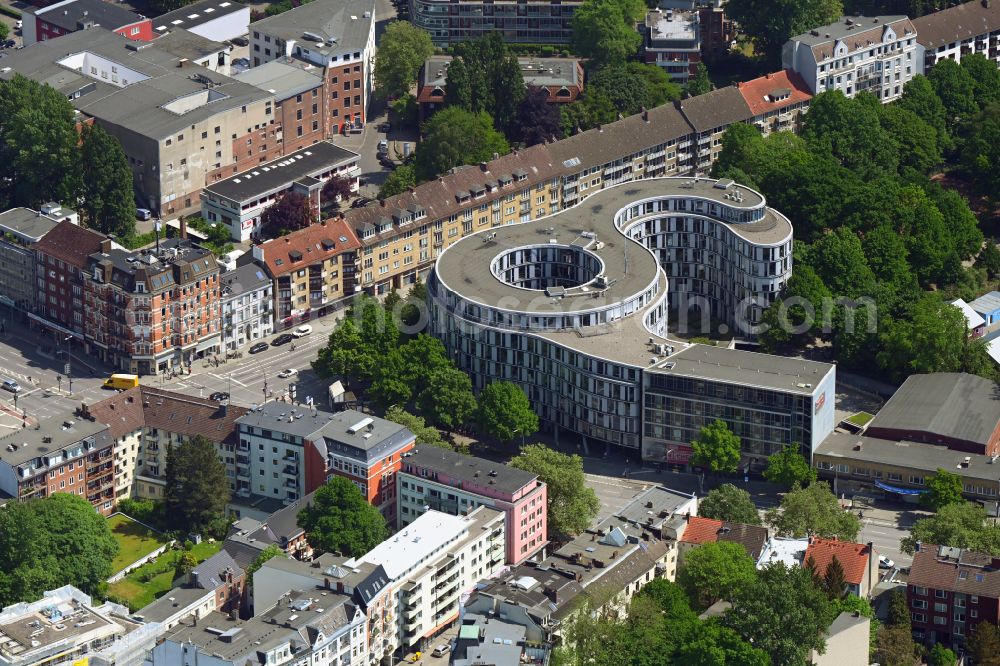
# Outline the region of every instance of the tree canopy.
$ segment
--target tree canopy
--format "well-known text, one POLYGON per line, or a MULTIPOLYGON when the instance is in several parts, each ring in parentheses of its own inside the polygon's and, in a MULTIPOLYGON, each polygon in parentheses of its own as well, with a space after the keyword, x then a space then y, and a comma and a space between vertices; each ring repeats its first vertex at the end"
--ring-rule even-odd
POLYGON ((509 466, 536 474, 547 486, 547 520, 550 533, 570 536, 581 532, 588 527, 600 509, 600 503, 593 489, 585 484, 582 459, 576 455, 567 455, 540 444, 532 444, 522 448, 521 453, 510 461, 509 466))
POLYGON ((539 425, 539 419, 522 388, 516 384, 506 381, 494 381, 487 385, 479 394, 477 417, 480 431, 487 435, 503 442, 508 442, 519 436, 523 439, 537 432, 539 425))
POLYGON ((317 221, 316 211, 307 197, 297 191, 289 191, 279 197, 272 205, 264 209, 261 215, 261 225, 274 232, 285 233, 308 227, 317 221))
POLYGON ((714 472, 726 472, 731 473, 737 470, 740 460, 740 439, 732 432, 724 421, 716 420, 711 423, 702 427, 697 438, 691 442, 693 451, 692 464, 707 467, 714 472))
POLYGON ((429 33, 407 21, 394 21, 389 23, 380 38, 374 64, 375 94, 382 98, 395 98, 408 92, 417 79, 418 74, 425 61, 433 55, 434 49, 429 33))
POLYGON ((595 64, 624 62, 637 52, 642 42, 641 36, 635 28, 635 23, 643 18, 646 10, 645 4, 639 0, 586 0, 575 10, 572 21, 572 32, 571 43, 575 54, 591 59, 595 64))
POLYGON ((497 130, 512 138, 521 132, 521 126, 518 121, 519 110, 526 93, 523 75, 516 56, 510 49, 499 32, 490 32, 482 37, 456 45, 454 58, 448 68, 445 96, 446 104, 456 106, 473 113, 485 112, 491 117, 497 130))
POLYGON ((820 481, 813 483, 805 488, 795 487, 783 497, 778 508, 770 510, 767 515, 767 521, 780 535, 800 538, 812 535, 849 541, 855 540, 860 529, 859 520, 854 514, 842 509, 837 498, 831 491, 828 483, 820 481))
POLYGON ((376 507, 372 506, 353 482, 343 476, 331 476, 325 484, 316 490, 311 503, 301 510, 298 516, 298 525, 305 530, 307 539, 312 546, 326 552, 338 552, 349 557, 358 557, 366 553, 387 538, 390 533, 385 519, 376 507))
POLYGON ((88 226, 106 234, 112 234, 121 240, 135 235, 136 209, 133 188, 132 172, 118 140, 109 134, 99 125, 84 126, 81 141, 81 157, 84 206, 88 226))
POLYGON ((901 540, 901 550, 907 553, 913 553, 917 542, 954 547, 965 548, 993 555, 1000 555, 1000 527, 989 522, 984 508, 970 501, 943 505, 933 516, 917 520, 912 527, 909 535, 901 540))
POLYGON ((685 554, 677 575, 677 582, 687 593, 694 607, 704 609, 719 600, 730 600, 744 587, 753 583, 756 577, 756 564, 741 544, 729 541, 718 541, 702 544, 685 554))
POLYGON ((811 467, 806 459, 800 452, 800 448, 796 443, 785 447, 780 451, 769 456, 764 476, 768 481, 786 486, 790 488, 794 486, 806 486, 816 480, 816 470, 811 467))
POLYGON ((208 529, 212 523, 225 515, 225 508, 230 499, 230 489, 225 467, 214 444, 206 438, 199 435, 169 447, 167 455, 165 497, 167 518, 175 529, 196 532, 208 529))
POLYGON ((958 475, 943 469, 938 468, 934 475, 926 479, 926 491, 920 495, 920 503, 936 511, 947 505, 965 502, 962 495, 963 489, 962 478, 958 475))
POLYGON ((24 502, 12 502, 0 511, 0 560, 5 564, 0 570, 0 607, 18 602, 36 600, 46 591, 65 585, 74 585, 89 594, 103 594, 106 578, 113 573, 112 562, 119 549, 106 520, 87 500, 77 494, 57 493, 46 498, 24 502))
POLYGON ((449 106, 434 114, 423 128, 424 139, 416 149, 415 165, 416 175, 419 180, 429 180, 456 166, 492 160, 494 154, 505 155, 510 149, 504 136, 494 128, 493 120, 489 114, 483 111, 475 113, 456 106, 449 106))
POLYGON ((791 37, 837 20, 843 13, 843 6, 840 0, 731 0, 726 7, 727 18, 732 18, 753 41, 757 52, 762 54, 768 66, 773 68, 780 66, 782 45, 791 37))
POLYGON ((711 490, 698 504, 698 515, 703 517, 743 524, 757 525, 761 523, 759 514, 748 492, 728 483, 711 490))

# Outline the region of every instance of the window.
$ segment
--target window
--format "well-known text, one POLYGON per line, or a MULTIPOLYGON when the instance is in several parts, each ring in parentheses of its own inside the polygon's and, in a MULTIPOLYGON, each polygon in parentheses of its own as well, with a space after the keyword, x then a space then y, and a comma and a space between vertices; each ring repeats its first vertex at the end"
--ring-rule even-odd
POLYGON ((936 625, 946 625, 947 623, 947 618, 945 617, 939 616, 935 616, 933 620, 933 624, 936 625))
POLYGON ((940 599, 944 599, 947 595, 946 591, 938 589, 939 590, 935 590, 935 597, 940 599))
POLYGON ((911 613, 911 617, 914 622, 922 623, 926 622, 926 615, 922 613, 911 613))
POLYGON ((927 601, 919 599, 914 599, 911 604, 913 608, 920 609, 927 609, 927 601))
POLYGON ((914 586, 913 590, 915 594, 922 596, 926 596, 927 594, 927 589, 926 587, 914 586))
POLYGON ((941 603, 934 603, 934 611, 938 613, 943 613, 947 612, 948 608, 947 609, 947 604, 941 603))

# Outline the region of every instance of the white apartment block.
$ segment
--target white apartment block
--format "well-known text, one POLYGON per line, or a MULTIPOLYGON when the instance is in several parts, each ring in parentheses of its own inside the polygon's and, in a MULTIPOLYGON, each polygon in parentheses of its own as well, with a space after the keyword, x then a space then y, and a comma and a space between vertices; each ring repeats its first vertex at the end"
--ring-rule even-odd
POLYGON ((256 263, 250 263, 223 274, 221 278, 222 288, 221 302, 222 308, 222 327, 224 348, 228 351, 239 349, 271 335, 274 330, 273 291, 273 283, 267 276, 264 269, 256 263))
POLYGON ((360 565, 381 565, 388 577, 396 599, 396 635, 392 647, 425 646, 426 641, 459 617, 460 598, 475 587, 477 582, 494 576, 505 566, 505 513, 483 506, 465 516, 455 516, 430 510, 363 556, 347 561, 343 566, 350 568, 360 565))
POLYGON ((913 20, 917 35, 918 60, 924 73, 942 59, 952 59, 960 63, 962 57, 974 53, 980 54, 1000 64, 1000 2, 988 0, 973 0, 963 4, 941 10, 913 20))
POLYGON ((869 92, 885 103, 898 99, 906 83, 923 70, 918 58, 917 30, 907 16, 879 16, 875 17, 845 17, 835 23, 819 27, 790 39, 782 48, 782 66, 800 74, 813 95, 830 90, 839 90, 850 98, 860 92, 869 92))

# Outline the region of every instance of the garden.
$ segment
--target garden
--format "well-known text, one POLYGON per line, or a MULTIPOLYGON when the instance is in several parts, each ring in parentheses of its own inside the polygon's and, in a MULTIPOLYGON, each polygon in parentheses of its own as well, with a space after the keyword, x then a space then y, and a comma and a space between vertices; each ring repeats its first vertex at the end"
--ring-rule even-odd
POLYGON ((120 581, 109 585, 108 590, 108 598, 126 605, 134 612, 151 603, 174 587, 175 579, 188 573, 193 567, 214 555, 221 549, 221 543, 210 540, 195 544, 189 541, 165 552, 154 560, 139 567, 120 581))

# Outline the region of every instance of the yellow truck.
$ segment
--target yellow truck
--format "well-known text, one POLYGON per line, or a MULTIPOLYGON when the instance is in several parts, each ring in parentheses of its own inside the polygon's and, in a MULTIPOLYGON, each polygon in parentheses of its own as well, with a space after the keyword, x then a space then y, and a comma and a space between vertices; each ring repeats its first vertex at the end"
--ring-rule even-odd
POLYGON ((132 374, 112 374, 103 384, 103 388, 108 389, 121 390, 125 390, 139 386, 139 379, 138 375, 132 374))

